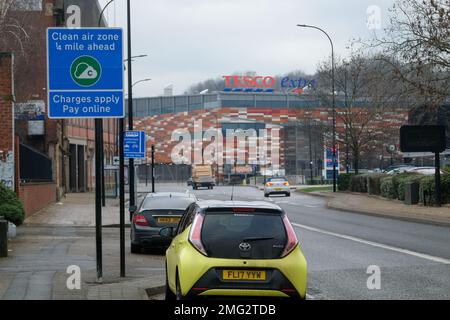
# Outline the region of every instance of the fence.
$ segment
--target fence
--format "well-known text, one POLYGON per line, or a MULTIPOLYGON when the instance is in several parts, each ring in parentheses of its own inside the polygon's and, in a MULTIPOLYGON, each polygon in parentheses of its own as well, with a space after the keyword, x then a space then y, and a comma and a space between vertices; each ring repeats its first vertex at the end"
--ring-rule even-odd
MULTIPOLYGON (((191 166, 187 165, 156 164, 155 165, 155 180, 159 182, 186 182, 191 176, 191 166)), ((151 164, 144 164, 137 167, 137 176, 140 183, 144 183, 146 182, 151 183, 151 164)))
POLYGON ((49 182, 53 181, 52 162, 50 158, 43 154, 24 144, 20 144, 20 177, 21 181, 26 182, 49 182))

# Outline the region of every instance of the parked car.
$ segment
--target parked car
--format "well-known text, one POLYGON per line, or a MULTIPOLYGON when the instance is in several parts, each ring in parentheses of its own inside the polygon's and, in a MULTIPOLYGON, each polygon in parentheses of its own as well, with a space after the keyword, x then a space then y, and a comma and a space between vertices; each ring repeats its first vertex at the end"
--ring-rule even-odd
POLYGON ((289 183, 287 179, 283 177, 273 177, 268 179, 264 186, 264 197, 268 197, 273 194, 283 194, 290 198, 291 193, 289 183))
POLYGON ((393 168, 389 170, 385 170, 385 173, 390 174, 397 174, 401 173, 408 172, 416 167, 408 165, 401 165, 403 166, 399 166, 393 167, 393 168))
POLYGON ((170 240, 165 237, 160 237, 160 229, 168 227, 176 227, 178 223, 188 207, 197 200, 192 194, 175 193, 157 193, 150 194, 144 198, 138 210, 133 213, 131 225, 131 253, 140 253, 142 248, 165 248, 170 244, 170 240))
POLYGON ((405 164, 400 164, 398 165, 394 165, 390 166, 383 170, 384 173, 392 174, 395 173, 400 173, 404 172, 409 169, 414 168, 414 166, 405 164))
MULTIPOLYGON (((410 169, 407 172, 423 174, 424 175, 434 175, 435 173, 435 168, 433 167, 414 167, 410 169)), ((440 174, 443 175, 447 174, 445 171, 441 170, 440 169, 440 174)))
POLYGON ((305 299, 307 283, 307 262, 300 248, 296 234, 285 212, 277 205, 265 202, 213 201, 200 201, 191 205, 177 227, 172 226, 164 228, 160 231, 161 236, 168 238, 174 237, 166 253, 166 300, 209 296, 226 296, 271 297, 305 299))
POLYGON ((187 186, 192 186, 193 184, 193 179, 191 176, 187 181, 187 186))

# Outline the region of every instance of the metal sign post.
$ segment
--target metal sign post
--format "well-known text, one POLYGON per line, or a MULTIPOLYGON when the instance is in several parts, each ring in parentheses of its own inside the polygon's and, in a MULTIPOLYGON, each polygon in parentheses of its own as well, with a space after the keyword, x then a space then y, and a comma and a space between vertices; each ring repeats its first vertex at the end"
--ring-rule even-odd
POLYGON ((437 206, 441 206, 442 201, 440 181, 440 153, 446 150, 446 130, 445 126, 433 125, 426 125, 418 126, 406 125, 401 127, 400 132, 400 148, 402 152, 433 152, 435 155, 435 201, 437 206))
POLYGON ((155 160, 155 147, 156 146, 152 145, 151 150, 151 168, 152 174, 151 178, 152 182, 152 193, 155 193, 155 160))
MULTIPOLYGON (((124 134, 124 157, 128 159, 129 163, 130 183, 129 181, 130 195, 130 209, 136 205, 135 204, 134 179, 131 179, 131 173, 134 172, 134 166, 135 164, 134 159, 142 159, 146 157, 146 137, 144 131, 126 131, 124 134)), ((132 214, 131 209, 130 212, 130 221, 132 218, 132 214)))
POLYGON ((102 222, 102 178, 103 156, 103 133, 102 124, 103 118, 122 118, 126 115, 124 111, 123 76, 123 33, 121 28, 78 28, 74 29, 60 28, 47 28, 47 42, 48 112, 48 117, 52 119, 95 118, 95 172, 96 194, 95 207, 96 237, 97 281, 102 281, 102 236, 101 232, 102 222))

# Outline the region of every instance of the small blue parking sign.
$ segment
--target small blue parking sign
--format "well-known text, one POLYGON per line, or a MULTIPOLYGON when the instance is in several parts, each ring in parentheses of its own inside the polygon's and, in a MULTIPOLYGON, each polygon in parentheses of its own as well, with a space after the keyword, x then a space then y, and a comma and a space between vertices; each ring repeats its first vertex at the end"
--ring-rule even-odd
POLYGON ((126 131, 124 134, 124 158, 146 158, 146 146, 145 131, 126 131))
POLYGON ((58 28, 48 28, 47 32, 48 82, 48 117, 56 119, 65 118, 124 118, 125 111, 123 88, 124 84, 123 73, 123 33, 121 28, 80 28, 76 29, 58 28))

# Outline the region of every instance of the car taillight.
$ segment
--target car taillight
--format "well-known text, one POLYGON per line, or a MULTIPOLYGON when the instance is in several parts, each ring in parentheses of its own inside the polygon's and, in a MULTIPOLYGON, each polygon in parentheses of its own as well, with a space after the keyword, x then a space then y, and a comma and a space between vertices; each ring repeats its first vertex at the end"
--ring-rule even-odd
POLYGON ((284 182, 283 185, 285 186, 289 186, 289 182, 284 182))
POLYGON ((284 225, 287 232, 287 243, 281 257, 284 257, 291 253, 297 245, 298 244, 298 240, 294 230, 286 215, 284 215, 283 220, 284 225))
POLYGON ((269 182, 266 184, 266 185, 270 187, 273 186, 273 183, 269 182))
POLYGON ((133 223, 136 225, 141 226, 149 226, 149 225, 145 217, 146 216, 140 215, 134 215, 133 219, 133 223))
POLYGON ((194 219, 190 232, 189 236, 189 240, 192 245, 199 251, 206 256, 207 256, 207 254, 205 249, 201 240, 201 229, 203 224, 204 218, 203 214, 198 214, 194 219))

